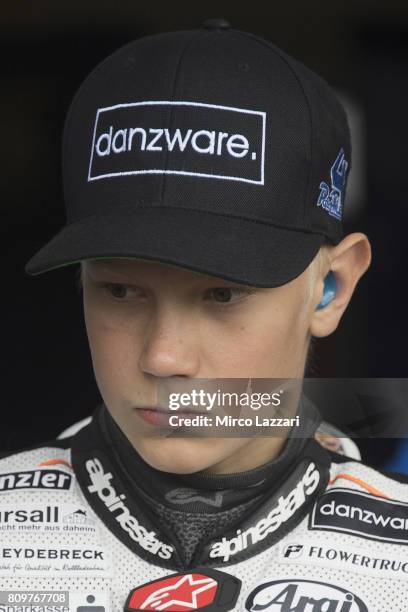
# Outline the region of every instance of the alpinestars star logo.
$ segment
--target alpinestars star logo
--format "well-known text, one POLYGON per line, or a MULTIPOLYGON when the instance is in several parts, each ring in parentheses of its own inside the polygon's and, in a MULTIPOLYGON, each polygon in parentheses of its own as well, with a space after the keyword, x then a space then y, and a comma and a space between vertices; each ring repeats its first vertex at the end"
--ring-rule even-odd
POLYGON ((193 489, 181 487, 168 491, 165 495, 166 500, 171 503, 181 505, 188 504, 195 501, 211 506, 220 507, 222 503, 223 497, 226 491, 221 492, 217 491, 215 494, 206 496, 193 489))
MULTIPOLYGON (((138 607, 149 610, 166 609, 177 606, 187 609, 197 609, 199 604, 206 604, 212 602, 217 585, 216 581, 210 578, 202 577, 196 577, 192 574, 187 574, 172 584, 168 583, 172 581, 167 580, 165 585, 158 588, 149 594, 143 601, 138 603, 138 607)), ((140 598, 140 592, 138 596, 133 598, 131 605, 133 606, 136 600, 140 598)))
POLYGON ((234 609, 241 586, 240 580, 229 574, 213 569, 196 569, 186 573, 174 574, 142 585, 132 590, 127 599, 124 610, 130 612, 166 610, 168 612, 181 612, 185 610, 199 610, 223 612, 234 609))

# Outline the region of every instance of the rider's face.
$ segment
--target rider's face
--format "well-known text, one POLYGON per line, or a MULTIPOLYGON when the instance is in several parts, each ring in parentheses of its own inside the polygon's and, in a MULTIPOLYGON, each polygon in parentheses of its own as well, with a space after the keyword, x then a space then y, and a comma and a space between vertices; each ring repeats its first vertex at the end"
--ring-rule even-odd
POLYGON ((243 471, 265 462, 278 451, 283 442, 282 438, 196 438, 155 436, 155 427, 142 418, 138 408, 152 406, 156 400, 157 385, 166 380, 204 378, 302 378, 309 340, 309 323, 311 314, 309 269, 286 285, 276 288, 252 288, 178 267, 149 261, 118 259, 107 259, 83 262, 84 313, 95 375, 103 400, 117 423, 136 449, 147 462, 158 469, 176 473, 189 473, 201 470, 216 472, 243 471))

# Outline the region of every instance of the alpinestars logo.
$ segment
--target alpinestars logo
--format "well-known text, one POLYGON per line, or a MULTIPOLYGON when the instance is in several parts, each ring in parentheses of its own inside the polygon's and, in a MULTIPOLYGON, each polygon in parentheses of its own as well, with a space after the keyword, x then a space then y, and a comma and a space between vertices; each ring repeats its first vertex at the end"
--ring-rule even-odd
POLYGON ((220 507, 222 504, 223 497, 226 492, 225 490, 221 492, 217 491, 215 494, 206 496, 193 489, 181 487, 168 491, 165 495, 166 500, 174 504, 182 505, 191 503, 195 501, 211 506, 220 507))
POLYGON ((203 601, 207 604, 212 602, 215 593, 217 589, 217 583, 214 579, 195 574, 187 574, 172 581, 170 579, 159 581, 160 587, 153 589, 150 587, 149 591, 139 592, 133 596, 129 607, 134 608, 151 610, 160 609, 170 609, 176 606, 180 609, 192 610, 196 610, 203 601))
POLYGON ((126 497, 124 494, 118 495, 110 482, 114 476, 110 472, 106 473, 99 459, 95 458, 86 461, 85 465, 89 475, 92 484, 87 487, 90 493, 96 493, 107 509, 114 514, 114 518, 123 530, 127 532, 131 539, 138 543, 142 548, 158 556, 163 559, 170 559, 174 551, 173 547, 162 542, 157 538, 154 531, 149 532, 146 528, 141 525, 136 518, 130 514, 129 510, 124 503, 126 497))
POLYGON ((98 109, 95 121, 88 176, 88 181, 142 174, 169 174, 248 182, 264 185, 264 168, 266 112, 187 101, 144 101, 122 104, 98 109))
POLYGON ((252 526, 245 531, 237 530, 236 537, 229 539, 223 537, 221 541, 214 543, 209 554, 211 558, 221 557, 225 563, 233 556, 248 547, 251 543, 255 544, 265 538, 271 533, 275 532, 280 526, 291 518, 295 513, 305 502, 307 497, 311 496, 316 489, 320 481, 320 473, 312 461, 307 468, 303 476, 296 486, 286 497, 280 496, 275 507, 264 517, 256 524, 252 526))
POLYGON ((132 590, 129 594, 124 607, 125 612, 136 612, 141 610, 150 611, 165 610, 169 612, 178 612, 196 610, 202 610, 208 612, 225 612, 236 609, 235 605, 241 588, 241 581, 234 576, 217 570, 204 568, 206 569, 193 569, 189 572, 173 574, 138 586, 132 590))

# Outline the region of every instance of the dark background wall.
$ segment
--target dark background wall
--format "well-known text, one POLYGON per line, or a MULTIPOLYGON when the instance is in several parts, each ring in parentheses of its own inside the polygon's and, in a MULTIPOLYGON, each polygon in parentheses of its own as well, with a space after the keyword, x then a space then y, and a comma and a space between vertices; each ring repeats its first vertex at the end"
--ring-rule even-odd
MULTIPOLYGON (((24 273, 24 264, 64 223, 60 160, 61 135, 64 117, 75 90, 94 65, 122 44, 143 35, 174 29, 191 29, 210 17, 225 17, 235 27, 266 37, 322 75, 345 97, 351 110, 356 153, 352 192, 346 213, 347 231, 363 231, 369 235, 373 250, 373 264, 361 282, 337 332, 317 344, 313 375, 323 377, 406 377, 408 369, 405 351, 408 329, 405 283, 408 252, 406 236, 408 219, 407 185, 408 99, 408 6, 407 2, 377 2, 329 3, 322 1, 268 3, 268 8, 252 3, 244 9, 221 1, 205 9, 202 3, 95 2, 38 1, 22 5, 9 0, 2 3, 0 19, 1 84, 0 119, 2 288, 2 406, 0 448, 10 449, 45 440, 78 419, 91 413, 99 400, 91 366, 74 267, 31 278, 24 273)), ((394 450, 395 441, 383 441, 374 454, 371 441, 362 442, 365 453, 379 463, 394 450)))

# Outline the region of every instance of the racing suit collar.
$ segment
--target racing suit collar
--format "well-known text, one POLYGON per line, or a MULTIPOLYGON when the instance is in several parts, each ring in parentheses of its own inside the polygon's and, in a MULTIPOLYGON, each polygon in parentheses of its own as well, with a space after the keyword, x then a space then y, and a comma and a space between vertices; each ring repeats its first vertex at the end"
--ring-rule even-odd
POLYGON ((130 482, 135 481, 150 498, 180 510, 212 512, 241 503, 247 500, 252 499, 267 489, 271 490, 279 485, 280 480, 284 478, 294 461, 301 453, 307 442, 314 434, 321 421, 319 410, 303 395, 299 405, 300 426, 296 431, 293 427, 279 456, 256 468, 243 472, 224 474, 213 474, 201 472, 190 474, 175 474, 155 469, 145 462, 116 423, 106 407, 102 404, 98 417, 102 433, 115 458, 130 482), (211 504, 199 500, 200 492, 216 495, 217 491, 223 491, 222 496, 218 496, 219 503, 211 504), (172 491, 184 491, 184 499, 183 504, 172 491), (191 494, 192 503, 187 502, 189 490, 191 494))
MULTIPOLYGON (((290 436, 280 456, 267 464, 240 474, 212 475, 196 473, 187 477, 161 472, 147 465, 133 447, 120 437, 120 430, 113 434, 106 421, 109 412, 101 405, 95 412, 91 423, 72 438, 72 463, 81 489, 91 507, 110 531, 135 553, 152 563, 173 569, 183 569, 199 565, 208 567, 232 564, 248 558, 268 548, 302 520, 317 497, 327 486, 330 460, 327 453, 313 439, 290 436), (192 492, 186 504, 179 504, 180 497, 168 495, 169 491, 182 488, 181 483, 192 492), (215 501, 217 492, 224 493, 220 506, 203 501, 206 496, 215 501), (129 470, 128 465, 138 466, 129 470)), ((318 415, 312 409, 309 423, 311 435, 319 420, 318 415)), ((310 410, 304 403, 302 410, 310 410)))

